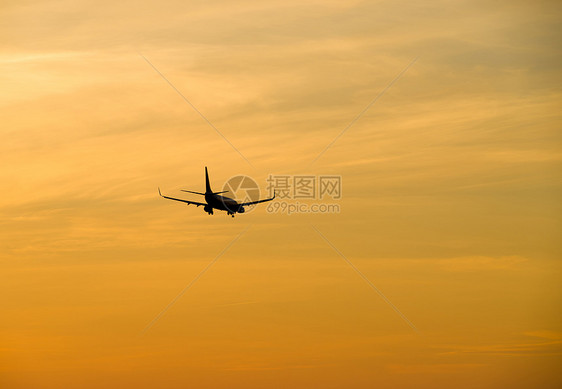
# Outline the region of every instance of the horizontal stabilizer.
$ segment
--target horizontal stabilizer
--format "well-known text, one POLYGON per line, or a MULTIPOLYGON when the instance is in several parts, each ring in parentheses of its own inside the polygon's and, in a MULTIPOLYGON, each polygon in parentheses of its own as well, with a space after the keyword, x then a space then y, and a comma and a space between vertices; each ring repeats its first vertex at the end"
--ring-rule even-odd
MULTIPOLYGON (((185 190, 181 190, 181 191, 195 194, 201 195, 205 195, 205 193, 196 192, 192 191, 185 190)), ((230 192, 228 191, 223 191, 219 192, 214 192, 211 194, 220 194, 230 192)))
POLYGON ((192 191, 185 190, 181 190, 181 191, 200 195, 205 195, 205 193, 196 192, 192 191))

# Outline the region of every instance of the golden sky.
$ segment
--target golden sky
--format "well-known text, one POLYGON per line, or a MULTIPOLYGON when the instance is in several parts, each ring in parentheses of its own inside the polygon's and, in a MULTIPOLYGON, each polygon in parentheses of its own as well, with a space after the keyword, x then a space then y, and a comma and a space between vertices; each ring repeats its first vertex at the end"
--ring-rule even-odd
POLYGON ((0 180, 2 187, 0 202, 0 387, 5 388, 289 388, 501 388, 558 387, 562 382, 561 247, 561 60, 560 5, 553 1, 281 1, 59 1, 3 1, 0 7, 0 180), (212 188, 219 191, 226 179, 241 173, 255 178, 264 192, 268 175, 342 175, 340 213, 296 214, 267 213, 266 204, 233 219, 219 211, 211 217, 198 208, 158 198, 157 190, 180 197, 179 189, 204 190, 204 166, 209 166, 212 188), (149 61, 249 160, 249 165, 145 60, 149 61), (359 269, 418 330, 413 330, 339 254, 359 269), (148 329, 150 322, 227 247, 227 251, 148 329), (382 92, 382 96, 312 165, 312 160, 382 92))

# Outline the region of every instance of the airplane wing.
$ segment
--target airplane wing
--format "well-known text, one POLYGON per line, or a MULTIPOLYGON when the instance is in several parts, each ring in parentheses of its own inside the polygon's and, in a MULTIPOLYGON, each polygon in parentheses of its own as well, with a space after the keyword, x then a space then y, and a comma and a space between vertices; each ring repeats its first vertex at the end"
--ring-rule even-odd
POLYGON ((275 197, 275 190, 274 192, 274 196, 272 198, 260 200, 251 202, 241 203, 238 205, 242 206, 246 206, 260 203, 265 202, 267 202, 273 200, 275 197))
POLYGON ((167 199, 183 202, 189 204, 200 206, 206 206, 209 204, 203 203, 201 203, 187 200, 170 197, 162 195, 159 188, 158 189, 159 195, 164 198, 167 199))

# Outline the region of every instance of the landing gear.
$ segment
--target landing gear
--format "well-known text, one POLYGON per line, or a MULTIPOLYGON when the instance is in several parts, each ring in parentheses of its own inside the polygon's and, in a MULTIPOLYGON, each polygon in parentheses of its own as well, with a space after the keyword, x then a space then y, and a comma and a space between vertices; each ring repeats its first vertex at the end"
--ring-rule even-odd
POLYGON ((230 216, 234 218, 235 215, 233 214, 235 213, 227 212, 227 215, 232 215, 230 216))

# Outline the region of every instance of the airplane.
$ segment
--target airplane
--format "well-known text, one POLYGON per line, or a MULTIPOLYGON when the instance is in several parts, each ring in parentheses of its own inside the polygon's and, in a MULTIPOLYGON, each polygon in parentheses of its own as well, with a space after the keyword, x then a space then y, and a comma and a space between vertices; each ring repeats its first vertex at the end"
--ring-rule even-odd
POLYGON ((272 198, 255 201, 240 203, 233 199, 225 196, 219 195, 229 191, 215 192, 212 191, 210 185, 207 167, 205 167, 206 187, 206 191, 205 193, 183 190, 181 191, 205 196, 206 203, 197 202, 176 198, 165 196, 161 194, 160 188, 158 188, 159 195, 163 198, 187 203, 188 205, 192 204, 198 207, 203 205, 204 211, 213 216, 213 209, 222 210, 227 212, 227 215, 235 216, 235 213, 244 213, 245 211, 244 207, 247 206, 273 200, 275 197, 275 191, 272 198))

